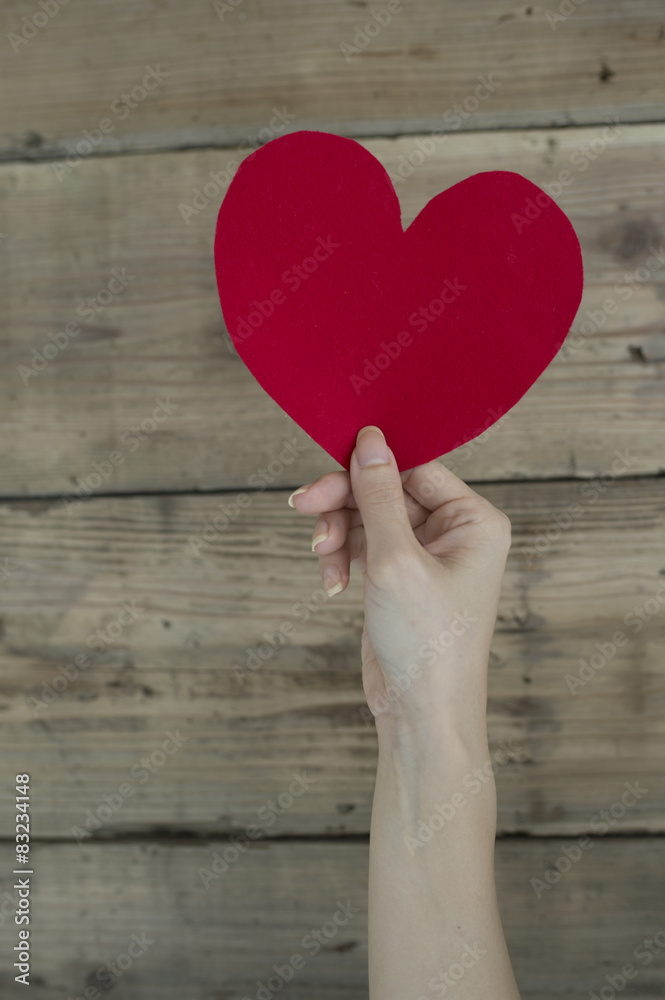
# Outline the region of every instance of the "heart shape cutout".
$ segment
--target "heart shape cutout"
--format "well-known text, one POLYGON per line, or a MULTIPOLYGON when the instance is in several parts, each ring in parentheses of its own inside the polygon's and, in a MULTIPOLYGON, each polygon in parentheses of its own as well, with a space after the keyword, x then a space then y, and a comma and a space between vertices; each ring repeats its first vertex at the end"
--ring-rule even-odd
POLYGON ((215 265, 222 312, 234 347, 256 379, 286 413, 348 471, 357 432, 370 423, 383 429, 401 472, 441 456, 484 432, 520 399, 558 352, 578 309, 584 285, 580 245, 569 219, 545 192, 516 172, 479 172, 434 197, 404 232, 397 195, 384 166, 356 141, 327 133, 300 131, 273 140, 243 160, 220 207, 215 238, 215 265))

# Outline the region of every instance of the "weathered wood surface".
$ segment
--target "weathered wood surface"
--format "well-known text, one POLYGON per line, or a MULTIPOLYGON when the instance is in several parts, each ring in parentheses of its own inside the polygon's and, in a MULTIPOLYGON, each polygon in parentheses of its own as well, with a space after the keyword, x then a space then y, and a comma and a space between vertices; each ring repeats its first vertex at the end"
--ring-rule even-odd
MULTIPOLYGON (((34 774, 36 826, 41 836, 66 838, 101 808, 104 823, 95 836, 163 831, 211 834, 242 830, 304 770, 313 784, 272 817, 265 834, 342 834, 368 831, 376 762, 376 733, 367 720, 360 676, 361 584, 354 576, 346 593, 326 600, 309 542, 314 521, 288 508, 285 491, 263 493, 208 542, 202 542, 201 528, 219 513, 220 496, 96 497, 69 511, 59 500, 23 500, 0 505, 0 552, 7 575, 0 588, 3 627, 0 749, 7 768, 34 774), (132 789, 106 817, 106 798, 129 780, 132 789), (168 731, 184 737, 177 753, 159 751, 168 731), (139 770, 141 759, 158 753, 152 773, 139 770), (79 655, 88 655, 87 665, 74 669, 79 655)), ((663 648, 665 638, 664 478, 609 481, 606 486, 568 482, 486 484, 481 491, 512 518, 514 532, 490 663, 489 726, 494 750, 504 741, 515 748, 517 760, 497 766, 500 831, 570 835, 588 829, 593 816, 620 800, 626 782, 640 781, 649 791, 615 823, 617 831, 665 831, 663 648), (570 528, 559 532, 555 524, 577 503, 570 528), (610 645, 617 630, 626 635, 614 652, 610 645), (596 657, 579 682, 581 661, 596 657)), ((2 835, 10 835, 13 817, 7 799, 2 806, 2 835)), ((432 623, 436 635, 450 623, 432 623)))
POLYGON ((477 129, 598 123, 616 113, 626 122, 661 119, 664 40, 662 3, 651 0, 616 5, 612 0, 595 0, 574 7, 572 16, 551 22, 546 13, 567 5, 541 0, 519 6, 507 0, 473 0, 462 5, 406 0, 383 28, 372 15, 388 6, 362 3, 240 0, 215 5, 209 0, 193 0, 184 7, 176 0, 150 4, 101 0, 63 5, 55 16, 41 16, 42 28, 29 25, 36 10, 18 0, 5 0, 2 13, 3 58, 0 91, 4 98, 0 152, 8 157, 65 155, 105 118, 110 124, 97 149, 113 151, 266 141, 275 109, 286 109, 290 129, 317 129, 351 135, 390 135, 439 128, 477 129), (376 36, 355 53, 345 50, 369 21, 376 36), (493 94, 473 103, 480 78, 499 82, 493 94), (151 69, 165 75, 148 78, 148 89, 136 90, 151 69), (464 117, 455 117, 454 105, 462 104, 464 117))
MULTIPOLYGON (((114 993, 134 1000, 230 1000, 256 996, 259 985, 300 954, 305 962, 278 994, 292 1000, 323 996, 332 1000, 367 1000, 367 843, 257 843, 234 857, 232 844, 217 840, 199 845, 130 844, 122 845, 44 845, 36 849, 32 899, 34 964, 30 996, 42 1000, 82 996, 86 987, 97 986, 104 996, 116 969, 114 993), (205 887, 200 868, 212 874, 216 856, 223 862, 225 853, 232 863, 205 887), (145 943, 144 950, 122 971, 133 934, 145 943), (335 931, 333 916, 341 902, 351 915, 335 931), (320 931, 322 944, 316 954, 311 931, 320 931)), ((509 839, 497 842, 497 887, 508 945, 523 1000, 552 1000, 599 991, 630 962, 638 972, 622 995, 649 1000, 665 992, 665 929, 662 904, 662 870, 665 863, 664 840, 596 837, 575 864, 537 898, 530 879, 545 881, 545 873, 567 868, 565 851, 579 850, 576 840, 509 839)), ((3 902, 11 902, 10 851, 1 849, 3 902)), ((3 995, 13 998, 21 995, 5 962, 0 970, 3 995)), ((2 935, 6 950, 13 946, 16 929, 5 924, 2 935)), ((434 996, 423 982, 412 996, 434 996)))
MULTIPOLYGON (((271 487, 293 488, 338 465, 278 408, 227 346, 215 283, 211 248, 221 191, 186 224, 178 208, 232 157, 229 151, 190 152, 89 159, 60 181, 48 164, 6 164, 0 168, 2 192, 0 290, 8 319, 1 334, 4 364, 0 372, 2 494, 6 495, 57 495, 99 478, 98 493, 241 489, 263 468, 271 487), (22 377, 20 366, 32 367, 50 337, 73 321, 80 329, 39 373, 22 377), (124 273, 127 285, 88 323, 85 299, 109 299, 107 287, 115 270, 124 273), (299 455, 279 461, 285 441, 295 440, 299 455), (95 462, 106 468, 112 452, 120 456, 101 480, 95 462), (156 422, 152 416, 159 399, 165 403, 156 422)), ((574 332, 591 309, 604 320, 592 335, 567 341, 567 359, 559 355, 523 399, 487 435, 489 447, 477 441, 450 454, 449 462, 465 480, 591 476, 611 467, 617 450, 633 455, 630 475, 663 471, 662 429, 665 416, 665 265, 646 267, 652 248, 661 249, 665 230, 665 126, 629 126, 594 159, 570 160, 603 134, 599 129, 456 134, 397 187, 406 226, 435 193, 482 169, 516 170, 543 186, 568 169, 573 179, 557 199, 580 236, 585 261, 586 291, 574 332), (601 311, 608 297, 619 307, 611 316, 601 311)), ((364 142, 393 175, 415 147, 412 137, 364 142)))

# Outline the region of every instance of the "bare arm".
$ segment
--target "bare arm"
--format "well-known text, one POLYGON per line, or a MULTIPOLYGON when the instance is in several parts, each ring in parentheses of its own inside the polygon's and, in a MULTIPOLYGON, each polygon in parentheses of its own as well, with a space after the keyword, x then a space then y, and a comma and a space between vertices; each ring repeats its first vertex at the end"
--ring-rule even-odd
POLYGON ((437 461, 400 473, 380 431, 363 429, 358 436, 349 471, 331 473, 310 485, 293 501, 301 512, 320 514, 313 532, 326 590, 339 580, 333 595, 348 584, 351 564, 363 573, 365 622, 362 640, 363 684, 369 708, 376 718, 379 754, 370 836, 369 920, 370 1000, 433 1000, 441 996, 458 1000, 519 1000, 499 914, 494 881, 494 842, 496 826, 496 794, 486 728, 487 668, 505 562, 510 546, 510 521, 437 461))
POLYGON ((450 734, 437 728, 379 724, 379 756, 370 837, 369 900, 369 968, 371 1000, 429 1000, 441 996, 480 1000, 520 1000, 508 955, 496 899, 494 876, 494 841, 496 821, 496 799, 489 750, 480 733, 476 747, 465 747, 450 734))

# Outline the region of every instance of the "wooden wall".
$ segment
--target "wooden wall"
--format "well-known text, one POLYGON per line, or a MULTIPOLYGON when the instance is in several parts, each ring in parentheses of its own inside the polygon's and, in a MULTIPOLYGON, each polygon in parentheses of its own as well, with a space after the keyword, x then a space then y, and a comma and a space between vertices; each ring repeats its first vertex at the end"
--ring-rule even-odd
POLYGON ((599 991, 631 961, 639 971, 622 995, 646 999, 665 994, 664 850, 665 390, 665 10, 659 0, 589 0, 560 4, 541 2, 409 0, 362 50, 349 52, 359 29, 386 5, 325 0, 86 0, 41 5, 5 0, 1 16, 6 41, 0 71, 0 300, 3 317, 0 377, 0 744, 4 792, 0 804, 0 986, 17 997, 13 963, 14 774, 30 772, 34 840, 32 1000, 78 997, 94 987, 134 1000, 237 1000, 250 995, 347 901, 357 913, 280 991, 281 998, 367 998, 366 873, 377 738, 365 710, 360 676, 361 590, 357 579, 338 597, 326 600, 309 543, 312 526, 285 503, 291 490, 338 466, 269 400, 228 344, 216 292, 211 243, 225 183, 204 186, 278 131, 312 128, 355 137, 392 172, 435 127, 450 130, 445 143, 397 187, 406 226, 435 193, 480 170, 516 170, 543 187, 572 172, 556 199, 573 222, 583 247, 586 293, 570 339, 539 381, 497 426, 444 461, 511 516, 514 532, 490 663, 490 746, 513 746, 514 759, 498 768, 497 880, 508 942, 524 1000, 549 1000, 599 991), (250 670, 247 657, 286 621, 296 625, 292 639, 250 670), (473 93, 483 76, 495 91, 461 121, 451 116, 473 93), (96 973, 126 953, 134 935, 145 944, 121 975, 96 973), (626 783, 641 790, 634 806, 620 806, 626 783), (578 334, 587 311, 599 318, 592 334, 578 334), (262 833, 248 848, 245 830, 258 822, 262 833), (643 939, 663 942, 646 963, 643 939), (249 507, 233 507, 237 492, 251 492, 249 507), (265 489, 248 485, 263 468, 265 489))

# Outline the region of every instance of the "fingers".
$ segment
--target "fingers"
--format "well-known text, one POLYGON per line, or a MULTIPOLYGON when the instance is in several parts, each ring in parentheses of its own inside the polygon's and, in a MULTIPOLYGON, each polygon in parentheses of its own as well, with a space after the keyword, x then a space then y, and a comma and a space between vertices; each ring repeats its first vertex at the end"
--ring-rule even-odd
POLYGON ((379 427, 370 425, 361 429, 356 437, 356 446, 352 453, 350 466, 351 488, 362 518, 366 538, 368 566, 377 568, 379 563, 394 559, 397 554, 413 547, 416 541, 410 526, 401 476, 393 453, 379 427))
POLYGON ((325 555, 335 551, 343 545, 346 540, 349 530, 353 512, 346 508, 321 513, 316 522, 312 534, 312 550, 321 555, 325 555))
MULTIPOLYGON (((324 518, 327 512, 343 509, 349 509, 351 515, 349 526, 354 527, 362 523, 362 517, 352 492, 349 472, 342 470, 326 474, 307 486, 293 492, 289 498, 289 504, 303 514, 317 514, 324 518)), ((409 493, 405 493, 404 499, 411 526, 415 527, 423 523, 430 514, 429 508, 421 504, 409 493)), ((414 470, 409 470, 401 473, 400 478, 403 484, 414 470)), ((438 463, 428 463, 433 465, 438 463)))
POLYGON ((480 495, 476 492, 450 470, 436 459, 409 471, 403 482, 403 488, 413 499, 416 503, 427 511, 427 515, 433 511, 437 510, 450 501, 460 499, 482 499, 480 495))
POLYGON ((349 530, 344 543, 336 549, 319 557, 319 568, 327 595, 331 597, 345 589, 349 581, 351 564, 358 560, 358 569, 363 573, 366 568, 365 545, 365 533, 362 526, 358 526, 349 530))
POLYGON ((295 491, 289 498, 288 503, 301 513, 310 514, 347 507, 357 510, 357 506, 351 492, 350 477, 348 472, 343 470, 326 474, 314 482, 295 491))

